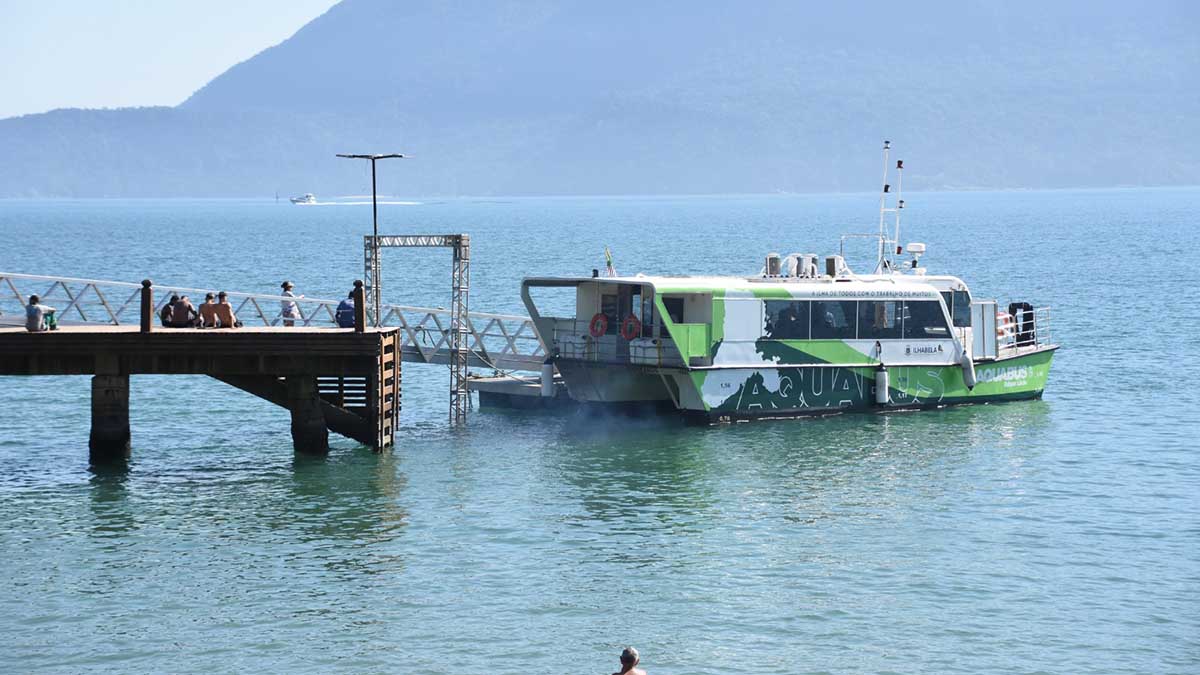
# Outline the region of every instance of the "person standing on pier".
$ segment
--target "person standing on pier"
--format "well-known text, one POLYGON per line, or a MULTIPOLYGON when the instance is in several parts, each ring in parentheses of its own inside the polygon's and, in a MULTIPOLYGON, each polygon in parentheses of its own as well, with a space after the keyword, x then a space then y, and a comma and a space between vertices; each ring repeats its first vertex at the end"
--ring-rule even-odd
POLYGON ((638 652, 634 647, 630 646, 625 648, 620 655, 621 670, 612 675, 647 675, 644 670, 636 667, 640 661, 640 656, 638 652))
POLYGON ((26 310, 27 319, 26 324, 26 329, 30 332, 43 332, 49 330, 48 325, 53 323, 53 315, 56 310, 54 308, 40 304, 40 299, 38 295, 31 295, 26 310))
MULTIPOLYGON (((297 303, 293 300, 283 300, 281 303, 281 316, 283 319, 283 325, 287 327, 291 327, 295 326, 295 321, 303 318, 299 310, 297 303)), ((289 298, 298 297, 303 298, 303 295, 295 296, 292 291, 294 285, 289 281, 285 280, 281 285, 283 291, 282 296, 289 298)))

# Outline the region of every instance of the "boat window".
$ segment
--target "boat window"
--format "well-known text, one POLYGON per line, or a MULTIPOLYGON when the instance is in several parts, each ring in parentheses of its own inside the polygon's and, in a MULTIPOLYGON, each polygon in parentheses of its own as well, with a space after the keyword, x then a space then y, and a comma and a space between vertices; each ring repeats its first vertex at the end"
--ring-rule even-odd
POLYGON ((763 335, 767 339, 809 339, 809 321, 810 303, 806 301, 765 301, 765 322, 763 335))
POLYGON ((890 300, 883 301, 859 301, 858 306, 858 339, 894 339, 902 337, 901 326, 900 301, 890 300))
POLYGON ((605 315, 607 319, 607 329, 605 333, 610 335, 618 333, 620 323, 618 295, 614 294, 601 294, 601 313, 605 315))
POLYGON ((903 336, 908 339, 950 338, 950 334, 942 310, 941 304, 936 301, 906 301, 904 305, 903 336))
POLYGON ((643 300, 641 307, 641 311, 640 320, 642 324, 642 337, 654 337, 655 330, 654 311, 654 305, 650 296, 643 300))
POLYGON ((971 303, 969 291, 943 291, 941 294, 945 302, 947 309, 951 314, 953 325, 960 328, 971 326, 971 320, 970 307, 971 303))
POLYGON ((684 297, 671 297, 663 296, 663 305, 672 322, 677 323, 683 323, 684 305, 684 297))
POLYGON ((816 300, 811 303, 810 339, 854 339, 855 335, 856 314, 855 301, 837 301, 833 300, 825 301, 816 300))

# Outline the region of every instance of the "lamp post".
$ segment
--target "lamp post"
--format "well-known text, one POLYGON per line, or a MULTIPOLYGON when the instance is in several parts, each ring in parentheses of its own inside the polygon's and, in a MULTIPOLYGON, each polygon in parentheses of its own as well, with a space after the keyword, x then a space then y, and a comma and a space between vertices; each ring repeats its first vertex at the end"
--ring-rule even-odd
POLYGON ((380 312, 381 306, 380 286, 378 276, 379 269, 378 218, 376 180, 376 161, 381 159, 396 158, 404 158, 403 154, 393 153, 391 154, 336 154, 337 157, 344 158, 369 160, 371 165, 373 221, 372 254, 371 284, 372 304, 375 326, 379 327, 381 320, 380 312))

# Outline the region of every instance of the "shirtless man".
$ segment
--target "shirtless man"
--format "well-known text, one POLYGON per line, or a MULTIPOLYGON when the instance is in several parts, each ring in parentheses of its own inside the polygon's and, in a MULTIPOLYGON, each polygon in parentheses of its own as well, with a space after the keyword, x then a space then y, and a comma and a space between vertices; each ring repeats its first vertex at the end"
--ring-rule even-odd
POLYGON ((216 318, 220 323, 220 327, 225 328, 235 328, 241 325, 234 314, 232 307, 228 300, 226 292, 222 291, 218 293, 218 302, 215 307, 216 318))
POLYGON ((612 675, 647 675, 644 670, 636 667, 640 661, 640 656, 638 652, 634 647, 630 646, 625 648, 620 655, 621 670, 612 675))
POLYGON ((196 326, 198 319, 198 314, 195 307, 191 303, 187 295, 182 295, 174 304, 172 310, 168 326, 176 328, 190 328, 196 326))
POLYGON ((206 294, 204 303, 200 306, 199 311, 201 326, 205 328, 211 328, 216 327, 217 323, 215 296, 212 292, 206 294))

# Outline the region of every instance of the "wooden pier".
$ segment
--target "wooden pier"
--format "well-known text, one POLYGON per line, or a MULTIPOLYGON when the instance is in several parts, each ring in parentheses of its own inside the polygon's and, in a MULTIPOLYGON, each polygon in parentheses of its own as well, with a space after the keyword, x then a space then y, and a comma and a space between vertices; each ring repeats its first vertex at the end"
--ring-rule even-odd
POLYGON ((94 461, 127 457, 130 451, 129 410, 130 374, 207 375, 288 409, 291 414, 291 432, 296 452, 322 453, 328 450, 328 430, 378 449, 390 446, 400 406, 401 362, 398 354, 398 329, 330 329, 298 328, 185 329, 158 328, 144 333, 135 326, 67 326, 51 332, 30 333, 21 328, 0 328, 0 375, 92 375, 92 420, 89 447, 94 461))
POLYGON ((300 453, 327 453, 329 430, 378 449, 392 445, 400 407, 401 364, 400 331, 394 328, 366 328, 362 283, 355 283, 355 328, 260 327, 223 329, 163 328, 154 327, 151 283, 143 282, 140 326, 75 325, 44 332, 28 332, 22 327, 0 327, 0 375, 92 375, 92 416, 89 448, 93 464, 125 459, 130 455, 129 394, 130 374, 207 375, 290 410, 293 447, 300 453))

